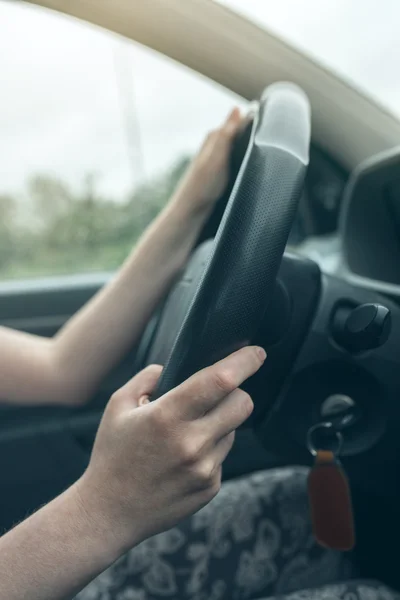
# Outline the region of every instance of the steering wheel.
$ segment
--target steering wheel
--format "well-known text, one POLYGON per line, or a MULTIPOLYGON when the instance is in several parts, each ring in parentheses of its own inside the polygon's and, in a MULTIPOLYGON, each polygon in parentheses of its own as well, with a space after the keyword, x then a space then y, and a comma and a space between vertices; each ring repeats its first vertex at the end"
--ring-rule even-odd
POLYGON ((182 382, 195 372, 225 357, 232 352, 248 344, 254 339, 273 294, 277 274, 301 194, 309 157, 310 131, 310 110, 307 98, 301 89, 291 83, 279 83, 268 87, 263 94, 254 118, 248 147, 201 278, 174 343, 153 398, 157 398, 182 382))

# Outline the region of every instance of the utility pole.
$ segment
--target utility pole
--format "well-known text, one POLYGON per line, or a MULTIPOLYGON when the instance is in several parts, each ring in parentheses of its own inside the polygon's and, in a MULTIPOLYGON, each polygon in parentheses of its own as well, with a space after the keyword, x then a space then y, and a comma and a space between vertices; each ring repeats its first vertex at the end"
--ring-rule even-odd
POLYGON ((142 146, 141 130, 136 98, 134 74, 134 63, 132 53, 132 49, 125 44, 117 41, 114 47, 113 57, 114 61, 114 69, 118 94, 122 115, 122 122, 129 153, 134 186, 141 183, 146 180, 145 164, 142 146))

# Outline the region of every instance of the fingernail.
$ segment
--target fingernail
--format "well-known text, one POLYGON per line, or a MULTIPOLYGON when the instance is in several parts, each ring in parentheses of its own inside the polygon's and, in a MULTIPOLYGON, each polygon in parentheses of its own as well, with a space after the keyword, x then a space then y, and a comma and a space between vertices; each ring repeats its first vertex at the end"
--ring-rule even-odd
POLYGON ((267 356, 267 355, 264 349, 260 347, 257 348, 257 353, 261 361, 262 360, 264 362, 267 356))

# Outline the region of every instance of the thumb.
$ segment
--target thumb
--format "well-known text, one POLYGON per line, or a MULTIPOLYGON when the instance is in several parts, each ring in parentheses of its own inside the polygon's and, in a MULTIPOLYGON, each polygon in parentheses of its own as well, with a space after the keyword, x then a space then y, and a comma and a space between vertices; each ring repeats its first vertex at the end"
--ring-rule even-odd
POLYGON ((226 121, 223 127, 229 138, 234 137, 238 130, 243 120, 243 118, 239 109, 239 108, 235 107, 231 112, 226 121))
POLYGON ((117 393, 119 397, 119 407, 122 403, 126 409, 132 409, 147 403, 156 386, 162 371, 163 367, 159 365, 150 365, 130 379, 117 393))

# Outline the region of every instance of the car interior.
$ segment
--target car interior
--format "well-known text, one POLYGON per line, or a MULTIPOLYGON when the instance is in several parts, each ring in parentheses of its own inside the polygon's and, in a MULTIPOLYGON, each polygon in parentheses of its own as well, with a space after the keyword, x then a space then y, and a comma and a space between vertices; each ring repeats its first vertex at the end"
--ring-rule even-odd
MULTIPOLYGON (((257 95, 253 117, 237 138, 232 152, 229 184, 198 239, 189 262, 147 326, 141 340, 107 378, 88 405, 73 408, 0 406, 0 527, 3 532, 58 494, 79 477, 88 463, 95 435, 105 406, 112 393, 143 367, 157 361, 165 366, 158 393, 165 392, 192 373, 247 342, 261 344, 269 356, 261 371, 244 385, 254 400, 255 410, 250 420, 237 433, 235 444, 224 465, 224 480, 262 469, 286 465, 311 465, 313 459, 307 446, 309 428, 322 422, 334 422, 344 439, 340 458, 348 475, 353 497, 357 544, 352 556, 361 574, 400 589, 396 550, 400 536, 400 522, 397 509, 400 496, 399 459, 400 393, 400 152, 396 149, 384 150, 378 139, 376 153, 352 168, 350 160, 340 160, 340 144, 323 144, 323 135, 309 135, 310 113, 319 112, 305 86, 267 86, 257 95), (333 244, 340 257, 332 267, 326 244, 333 244), (292 122, 303 123, 305 127, 284 127, 292 122)), ((26 281, 9 283, 0 293, 0 324, 42 336, 52 336, 105 282, 89 275, 72 283, 48 282, 45 287, 26 281)))

